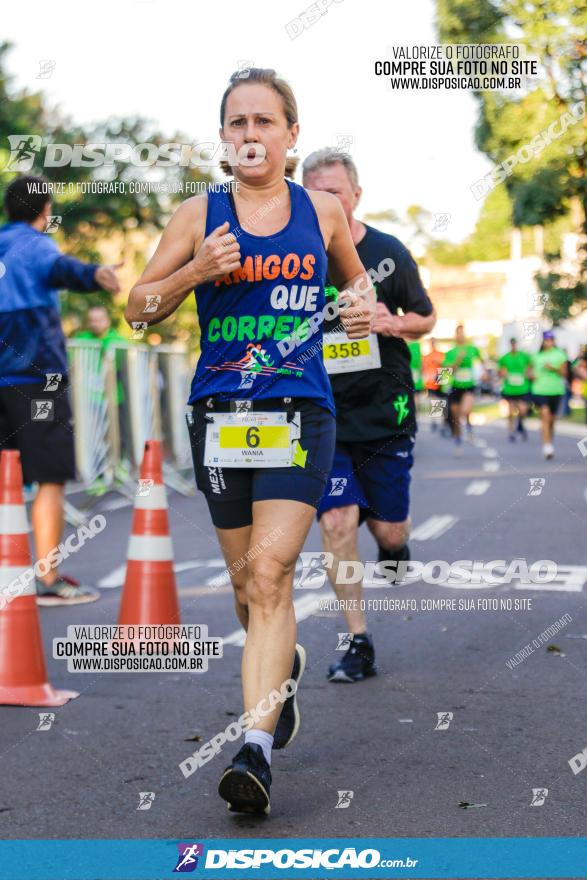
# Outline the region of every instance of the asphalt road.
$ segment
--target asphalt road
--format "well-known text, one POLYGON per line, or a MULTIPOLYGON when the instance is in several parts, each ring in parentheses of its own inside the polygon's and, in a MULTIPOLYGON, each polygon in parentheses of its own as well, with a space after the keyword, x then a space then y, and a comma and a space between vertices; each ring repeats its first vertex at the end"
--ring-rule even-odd
MULTIPOLYGON (((231 815, 216 793, 218 779, 236 747, 230 746, 186 781, 178 769, 179 762, 238 717, 241 711, 239 640, 230 587, 206 587, 206 581, 221 571, 219 553, 202 496, 186 498, 170 492, 170 518, 174 545, 183 622, 208 624, 210 635, 234 638, 205 674, 67 674, 64 662, 50 658, 50 641, 72 623, 116 623, 120 586, 104 586, 100 603, 68 609, 40 609, 51 682, 80 690, 82 696, 57 710, 50 730, 37 730, 40 709, 0 707, 0 833, 3 838, 280 837, 385 837, 584 836, 586 771, 573 774, 568 761, 587 746, 586 699, 587 629, 584 586, 587 579, 587 462, 573 437, 559 437, 555 461, 544 463, 535 431, 527 444, 508 444, 502 424, 477 429, 478 445, 466 444, 462 458, 453 457, 451 443, 432 434, 425 424, 419 434, 413 473, 413 560, 553 560, 559 568, 558 581, 526 589, 519 583, 454 587, 419 582, 365 589, 367 599, 416 599, 418 611, 380 610, 368 615, 376 646, 379 676, 358 685, 330 685, 324 674, 336 657, 337 633, 345 629, 341 616, 323 605, 333 595, 327 585, 296 590, 300 640, 307 648, 308 664, 300 695, 302 727, 292 747, 273 756, 272 817, 260 819, 231 815), (421 600, 438 599, 505 601, 498 610, 423 610, 421 600), (566 614, 572 618, 554 638, 538 636, 566 614), (515 666, 510 659, 536 638, 540 645, 515 666), (140 791, 156 794, 150 808, 138 810, 140 791), (543 805, 531 806, 534 788, 549 790, 543 805), (447 729, 437 729, 439 713, 453 713, 447 729), (340 792, 352 792, 348 806, 337 806, 340 792)), ((130 526, 130 507, 105 512, 108 527, 63 569, 90 583, 119 584, 130 526)), ((359 547, 365 560, 375 558, 375 543, 363 526, 359 547)), ((305 551, 320 551, 319 531, 313 526, 305 551)))

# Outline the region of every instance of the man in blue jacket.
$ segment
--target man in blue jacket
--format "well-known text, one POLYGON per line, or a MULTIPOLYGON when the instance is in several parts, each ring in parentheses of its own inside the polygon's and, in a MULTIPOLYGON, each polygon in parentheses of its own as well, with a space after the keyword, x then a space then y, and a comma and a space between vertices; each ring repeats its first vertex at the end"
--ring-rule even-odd
MULTIPOLYGON (((51 550, 59 545, 63 529, 63 499, 65 482, 75 478, 74 440, 71 408, 69 403, 65 339, 60 320, 59 290, 64 288, 84 293, 101 289, 115 294, 121 289, 115 271, 119 266, 102 266, 87 264, 60 252, 51 235, 45 233, 52 208, 48 182, 43 177, 23 176, 14 180, 5 192, 5 209, 10 222, 0 228, 0 449, 19 449, 25 484, 38 483, 38 491, 32 506, 32 522, 37 560, 45 559, 51 550)), ((60 573, 53 567, 36 581, 38 603, 44 605, 76 604, 94 601, 100 597, 98 591, 60 573)))

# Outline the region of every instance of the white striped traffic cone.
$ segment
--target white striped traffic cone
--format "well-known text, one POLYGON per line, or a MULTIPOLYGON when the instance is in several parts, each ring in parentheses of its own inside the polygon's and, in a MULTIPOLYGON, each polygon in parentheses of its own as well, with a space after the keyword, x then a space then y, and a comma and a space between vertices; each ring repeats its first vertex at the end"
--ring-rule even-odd
POLYGON ((48 681, 36 599, 35 580, 28 540, 28 526, 23 496, 23 486, 20 453, 14 450, 6 450, 0 453, 0 704, 48 707, 60 706, 79 695, 78 691, 56 690, 48 681))
POLYGON ((152 624, 179 624, 180 616, 173 563, 173 549, 169 529, 166 492, 162 478, 161 455, 161 443, 155 440, 148 440, 145 444, 145 450, 140 472, 140 481, 153 480, 146 493, 136 495, 132 525, 127 556, 127 568, 118 622, 121 625, 152 624))

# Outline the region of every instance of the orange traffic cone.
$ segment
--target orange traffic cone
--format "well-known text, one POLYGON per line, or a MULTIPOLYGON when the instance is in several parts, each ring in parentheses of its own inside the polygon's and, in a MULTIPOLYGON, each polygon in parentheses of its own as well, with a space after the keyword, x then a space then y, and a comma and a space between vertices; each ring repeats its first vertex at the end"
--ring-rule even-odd
POLYGON ((80 695, 77 691, 57 690, 48 682, 36 598, 35 582, 28 540, 28 527, 24 503, 22 474, 19 451, 6 450, 0 453, 0 704, 48 707, 57 707, 80 695))
POLYGON ((131 532, 127 554, 128 560, 118 624, 123 625, 150 624, 180 624, 180 616, 173 563, 173 549, 169 529, 166 492, 162 478, 161 455, 161 443, 155 440, 148 440, 145 444, 145 450, 140 472, 139 492, 136 497, 131 532))

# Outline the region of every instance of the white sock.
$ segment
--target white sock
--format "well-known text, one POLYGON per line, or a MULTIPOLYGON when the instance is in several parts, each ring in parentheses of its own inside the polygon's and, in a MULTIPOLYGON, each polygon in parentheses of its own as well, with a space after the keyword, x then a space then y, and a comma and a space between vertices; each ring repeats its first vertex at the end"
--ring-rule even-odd
POLYGON ((255 744, 260 746, 266 760, 269 765, 271 764, 271 758, 272 746, 274 738, 272 735, 262 730, 253 729, 245 732, 245 744, 255 744))

